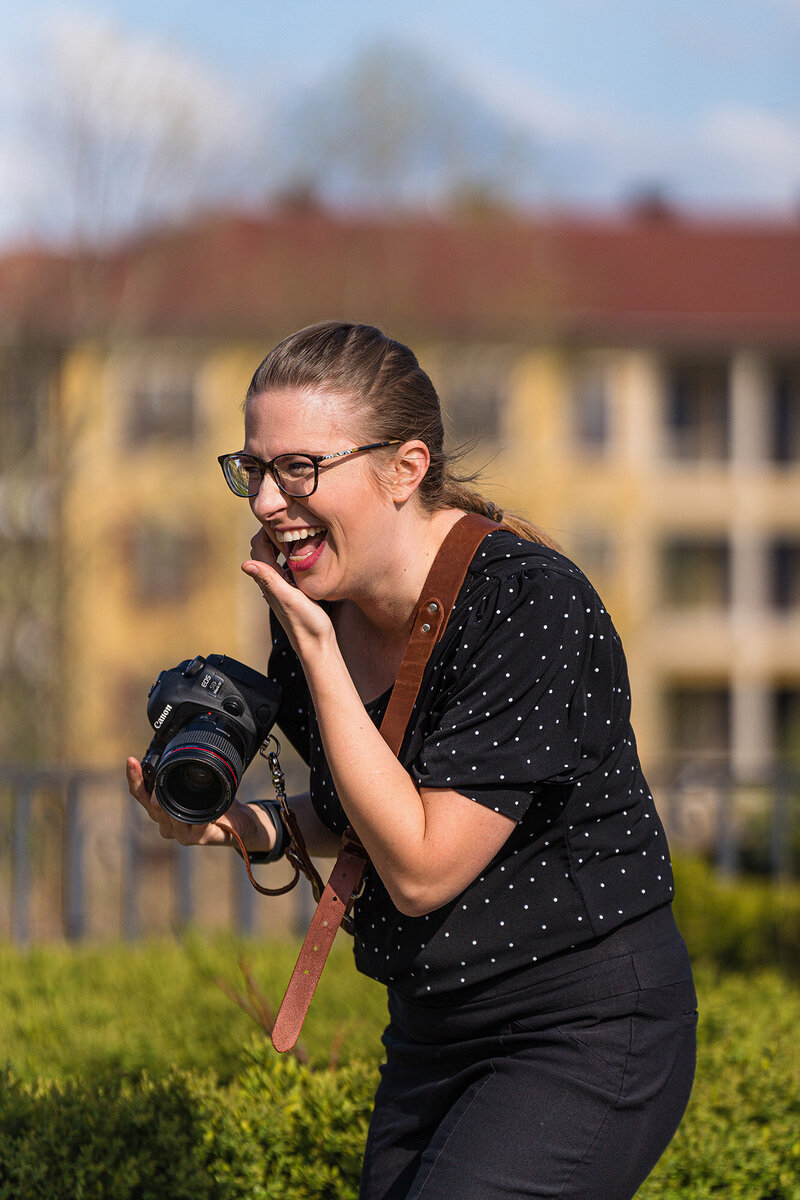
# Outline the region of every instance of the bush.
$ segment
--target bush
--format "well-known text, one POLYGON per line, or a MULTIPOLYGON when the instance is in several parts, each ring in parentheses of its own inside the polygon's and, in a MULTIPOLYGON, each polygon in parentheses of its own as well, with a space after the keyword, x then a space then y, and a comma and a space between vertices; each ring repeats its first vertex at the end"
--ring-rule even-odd
POLYGON ((66 1200, 77 1197, 87 1200, 207 1200, 243 1194, 220 1190, 209 1174, 207 1128, 217 1100, 213 1079, 186 1074, 169 1076, 158 1081, 144 1077, 136 1083, 110 1077, 88 1083, 63 1082, 22 1085, 6 1073, 0 1097, 0 1138, 3 1148, 0 1163, 0 1197, 4 1200, 66 1200))
MULTIPOLYGON (((297 953, 295 945, 192 936, 179 943, 168 941, 128 945, 36 947, 26 951, 0 945, 0 1064, 10 1061, 19 1079, 91 1077, 107 1068, 135 1079, 145 1069, 154 1077, 176 1065, 184 1069, 213 1070, 223 1083, 235 1079, 241 1072, 254 1023, 222 990, 246 992, 240 961, 246 962, 258 987, 275 1009, 284 991, 297 953)), ((723 881, 701 862, 676 862, 676 916, 695 963, 711 963, 721 970, 749 970, 778 966, 793 978, 800 974, 800 887, 775 887, 759 881, 723 881)), ((350 941, 338 936, 301 1037, 313 1065, 327 1065, 334 1045, 336 1060, 377 1060, 386 1010, 385 989, 354 972, 350 941)))
MULTIPOLYGON (((88 1080, 24 1083, 8 1075, 0 1092, 0 1200, 75 1200, 246 1200, 355 1200, 369 1109, 377 1078, 375 1063, 352 1060, 336 1068, 312 1069, 291 1058, 277 1056, 264 1037, 255 1037, 246 1049, 240 1077, 224 1085, 210 1072, 172 1070, 157 1080, 146 1074, 135 1080, 98 1076, 88 1080)), ((639 1194, 641 1200, 800 1200, 797 1171, 800 1166, 800 1079, 795 1045, 800 1013, 799 991, 774 971, 719 979, 715 968, 701 967, 697 973, 701 1012, 697 1081, 689 1109, 675 1140, 639 1194)))
MULTIPOLYGON (((11 1064, 0 1085, 0 1200, 189 1200, 354 1200, 385 1018, 384 990, 355 973, 348 941, 337 942, 302 1034, 311 1066, 278 1055, 217 982, 249 999, 239 960, 247 963, 258 988, 275 1006, 289 978, 297 947, 194 937, 184 942, 95 947, 0 948, 0 1059, 11 1064)), ((703 864, 678 862, 676 915, 694 959, 700 1006, 698 1072, 691 1104, 676 1138, 639 1195, 649 1200, 800 1200, 800 1082, 795 1033, 800 1023, 800 993, 794 980, 800 961, 800 889, 720 880, 703 864)))
MULTIPOLYGON (((214 1071, 224 1083, 239 1076, 254 1027, 252 1019, 222 990, 246 992, 240 960, 244 962, 274 1009, 278 1005, 291 973, 297 949, 293 945, 191 937, 182 943, 162 942, 98 946, 40 946, 24 951, 0 945, 0 1065, 9 1060, 20 1079, 91 1077, 112 1067, 119 1074, 134 1078, 144 1070, 155 1076, 174 1067, 214 1071)), ((334 1046, 337 1059, 377 1057, 386 1016, 385 988, 355 973, 350 943, 342 937, 334 946, 303 1031, 302 1041, 314 1065, 327 1065, 334 1046)))
POLYGON ((356 1200, 367 1128, 374 1092, 378 1081, 376 1068, 357 1061, 333 1070, 311 1071, 290 1057, 278 1059, 262 1042, 253 1044, 252 1063, 242 1077, 235 1109, 248 1122, 260 1165, 263 1189, 246 1194, 265 1200, 318 1200, 356 1200))
POLYGON ((778 884, 750 879, 722 877, 706 864, 697 860, 679 860, 675 863, 676 893, 674 907, 676 919, 694 962, 712 962, 723 970, 745 970, 774 967, 793 977, 800 977, 800 888, 795 884, 778 884))
POLYGON ((222 1087, 210 1073, 174 1072, 157 1081, 146 1075, 135 1081, 107 1076, 83 1083, 71 1081, 23 1084, 7 1072, 0 1083, 0 1200, 165 1200, 306 1200, 356 1200, 368 1116, 376 1080, 373 1069, 355 1063, 332 1071, 312 1071, 292 1058, 279 1060, 263 1040, 253 1045, 250 1065, 237 1083, 222 1087))
POLYGON ((798 1200, 800 1194, 800 1061, 796 1051, 800 1004, 800 994, 776 972, 732 976, 719 981, 707 967, 696 972, 700 1009, 697 1077, 687 1114, 672 1144, 638 1194, 638 1200, 771 1200, 798 1200))

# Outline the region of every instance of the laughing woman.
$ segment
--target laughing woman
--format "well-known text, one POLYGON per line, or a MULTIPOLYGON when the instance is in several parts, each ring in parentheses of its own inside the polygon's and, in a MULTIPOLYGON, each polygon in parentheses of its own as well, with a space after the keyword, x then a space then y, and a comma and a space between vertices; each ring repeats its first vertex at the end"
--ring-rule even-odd
MULTIPOLYGON (((301 330, 278 345, 257 369, 247 396, 244 449, 222 458, 226 479, 237 495, 247 496, 259 528, 243 570, 256 580, 271 610, 273 641, 268 673, 284 687, 279 725, 310 766, 310 792, 291 801, 311 853, 334 855, 349 822, 370 855, 365 888, 354 910, 356 967, 387 985, 390 1018, 362 1176, 362 1200, 508 1200, 512 1197, 619 1200, 632 1197, 672 1137, 686 1107, 694 1072, 696 1004, 688 958, 671 913, 672 877, 665 837, 636 754, 625 658, 613 624, 589 581, 533 525, 510 519, 454 478, 446 462, 439 398, 411 351, 369 326, 329 322, 301 330), (403 657, 420 591, 443 541, 465 512, 480 512, 496 521, 476 551, 443 635, 428 662, 401 755, 396 759, 378 729, 403 657)), ((231 825, 254 853, 272 851, 278 836, 267 809, 235 803, 220 824, 202 827, 174 823, 144 789, 138 762, 128 760, 129 788, 167 837, 203 844, 227 842, 231 825)))

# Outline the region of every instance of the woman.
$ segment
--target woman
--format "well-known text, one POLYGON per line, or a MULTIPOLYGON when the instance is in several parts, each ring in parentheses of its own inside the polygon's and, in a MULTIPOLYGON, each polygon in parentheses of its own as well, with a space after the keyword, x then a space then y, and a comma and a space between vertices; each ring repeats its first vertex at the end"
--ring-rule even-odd
MULTIPOLYGON (((635 752, 624 655, 612 623, 587 579, 535 527, 515 520, 488 534, 476 553, 441 641, 428 662, 400 762, 377 730, 400 665, 420 590, 443 539, 466 510, 501 517, 490 503, 456 481, 447 466, 438 398, 410 350, 368 326, 329 322, 303 330, 278 345, 258 368, 247 395, 244 451, 223 458, 228 483, 249 501, 260 527, 243 570, 257 581, 271 610, 274 643, 268 671, 285 689, 279 725, 310 765, 310 794, 292 801, 311 853, 334 854, 349 821, 370 856, 366 887, 354 910, 357 967, 388 985, 390 1021, 384 1036, 386 1054, 366 1151, 361 1194, 367 1200, 490 1200, 494 1197, 631 1198, 671 1138, 687 1103, 693 1077, 696 1004, 686 950, 671 918, 672 880, 666 842, 635 752)), ((202 844, 226 842, 233 827, 255 853, 272 851, 277 833, 267 808, 236 803, 216 826, 190 827, 171 821, 143 787, 139 764, 129 759, 129 786, 166 837, 202 844)))

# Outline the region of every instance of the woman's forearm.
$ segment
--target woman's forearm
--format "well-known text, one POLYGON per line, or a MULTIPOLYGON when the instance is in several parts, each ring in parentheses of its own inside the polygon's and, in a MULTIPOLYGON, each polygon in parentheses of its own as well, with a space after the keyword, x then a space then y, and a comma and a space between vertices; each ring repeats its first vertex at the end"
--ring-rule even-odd
MULTIPOLYGON (((318 818, 313 808, 309 792, 290 797, 289 804, 297 821, 309 854, 315 857, 334 857, 341 848, 341 838, 325 826, 318 818)), ((270 852, 275 845, 276 833, 271 816, 257 804, 235 804, 228 812, 228 821, 242 839, 249 852, 270 852)))
POLYGON ((431 881, 439 882, 446 869, 446 848, 431 841, 424 802, 414 782, 396 758, 367 713, 334 641, 307 658, 304 668, 314 704, 325 753, 341 804, 396 905, 403 912, 425 907, 431 881))

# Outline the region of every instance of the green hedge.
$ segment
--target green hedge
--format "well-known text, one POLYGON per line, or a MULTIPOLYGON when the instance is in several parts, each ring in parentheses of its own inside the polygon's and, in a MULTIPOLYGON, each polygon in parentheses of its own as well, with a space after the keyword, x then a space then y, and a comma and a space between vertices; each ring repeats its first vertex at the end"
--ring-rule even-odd
POLYGON ((717 978, 717 970, 701 967, 696 972, 700 1011, 697 1076, 690 1105, 676 1138, 638 1195, 641 1200, 760 1200, 800 1200, 800 1057, 797 1052, 797 1031, 800 1024, 800 991, 777 972, 768 971, 717 978))
MULTIPOLYGON (((26 952, 0 945, 0 1066, 8 1060, 20 1079, 88 1077, 107 1068, 134 1078, 145 1069, 155 1076, 173 1066, 213 1070, 223 1082, 238 1076, 255 1023, 227 994, 233 990, 247 998, 242 961, 274 1009, 285 990, 297 953, 296 945, 248 942, 225 936, 206 940, 194 935, 181 942, 151 942, 128 945, 38 946, 26 952)), ((303 1032, 303 1045, 315 1065, 328 1065, 332 1046, 338 1059, 378 1057, 379 1037, 386 1019, 385 988, 355 973, 350 940, 340 935, 329 959, 303 1032)))
MULTIPOLYGON (((27 951, 0 945, 0 1065, 8 1060, 22 1080, 90 1075, 109 1067, 132 1078, 145 1069, 155 1076, 174 1065, 187 1069, 213 1069, 224 1083, 236 1078, 243 1064, 242 1048, 248 1042, 254 1023, 217 984, 245 993, 240 960, 248 963, 259 989, 275 1007, 284 991, 297 953, 295 944, 248 942, 228 936, 205 939, 196 934, 181 941, 127 945, 39 946, 27 951)), ((800 975, 800 889, 749 881, 722 882, 706 864, 682 861, 676 863, 676 915, 695 964, 711 964, 723 971, 779 967, 793 979, 800 975)), ((354 973, 349 939, 339 934, 303 1032, 303 1043, 314 1065, 327 1065, 332 1044, 340 1061, 377 1058, 386 1009, 384 988, 354 973)))
POLYGON ((292 1058, 279 1060, 263 1041, 253 1047, 251 1064, 236 1084, 221 1086, 211 1073, 173 1072, 157 1081, 146 1075, 135 1081, 108 1075, 83 1083, 65 1081, 27 1085, 6 1074, 0 1087, 0 1196, 4 1200, 213 1200, 355 1200, 368 1115, 375 1082, 372 1070, 355 1064, 329 1071, 312 1071, 292 1058))
MULTIPOLYGON (((185 1200, 355 1200, 364 1136, 377 1075, 375 1062, 352 1061, 335 1068, 315 1069, 276 1055, 263 1037, 250 1042, 240 1077, 224 1085, 210 1072, 174 1070, 157 1079, 145 1074, 134 1080, 103 1075, 81 1081, 22 1083, 9 1074, 0 1089, 0 1200, 185 1200)), ((797 1200, 800 1195, 800 1072, 796 1047, 800 1000, 797 989, 774 971, 719 980, 712 969, 697 972, 702 1014, 697 1078, 689 1109, 676 1139, 638 1195, 645 1200, 797 1200)))
POLYGON ((762 967, 777 967, 792 977, 800 978, 800 887, 796 884, 775 884, 758 879, 737 877, 729 879, 722 877, 705 863, 694 860, 679 860, 675 862, 676 894, 674 905, 675 916, 694 961, 713 962, 722 970, 749 970, 762 967))
MULTIPOLYGON (((296 947, 194 937, 181 942, 125 946, 0 948, 0 1061, 10 1065, 0 1084, 0 1200, 134 1200, 262 1200, 344 1200, 355 1196, 365 1129, 377 1075, 385 1002, 383 989, 354 973, 348 941, 336 945, 303 1033, 311 1066, 277 1056, 241 1005, 277 1002, 288 979, 296 947)), ((751 882, 722 882, 702 863, 678 863, 676 913, 695 961, 701 1016, 697 1083, 687 1115, 673 1144, 639 1194, 643 1200, 800 1200, 800 1069, 796 1047, 800 1016, 800 890, 751 882)))

